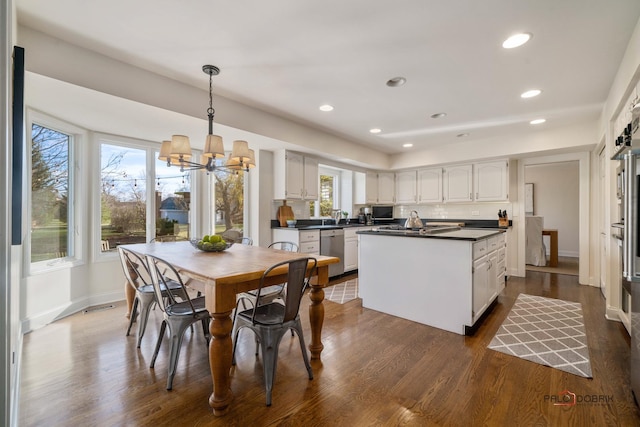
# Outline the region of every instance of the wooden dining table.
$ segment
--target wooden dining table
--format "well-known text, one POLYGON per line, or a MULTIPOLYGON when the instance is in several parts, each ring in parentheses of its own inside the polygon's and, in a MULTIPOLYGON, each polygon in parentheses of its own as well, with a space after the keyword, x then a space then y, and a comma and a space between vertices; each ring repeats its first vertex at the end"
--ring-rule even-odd
MULTIPOLYGON (((264 272, 274 264, 306 256, 311 256, 317 259, 318 263, 311 283, 309 295, 311 302, 309 309, 309 315, 311 330, 311 342, 309 346, 312 360, 319 360, 324 347, 321 340, 321 335, 324 318, 324 288, 328 283, 329 278, 328 273, 329 265, 339 262, 339 258, 319 255, 311 255, 247 245, 235 244, 223 252, 203 252, 192 246, 190 242, 165 242, 161 243, 131 244, 122 246, 141 255, 154 255, 172 264, 188 281, 189 286, 203 293, 205 297, 205 305, 212 317, 210 328, 209 360, 213 384, 213 391, 209 398, 209 403, 215 416, 225 415, 233 398, 230 383, 230 372, 232 360, 232 312, 236 305, 236 294, 258 288, 264 272)), ((266 285, 277 284, 286 282, 287 267, 285 266, 273 271, 274 275, 267 276, 266 285)))

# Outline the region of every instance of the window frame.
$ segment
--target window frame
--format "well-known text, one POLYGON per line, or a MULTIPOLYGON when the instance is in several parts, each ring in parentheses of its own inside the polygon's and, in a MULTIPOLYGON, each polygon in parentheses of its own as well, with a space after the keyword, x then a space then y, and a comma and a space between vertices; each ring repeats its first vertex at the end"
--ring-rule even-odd
MULTIPOLYGON (((100 189, 101 181, 101 163, 102 145, 105 144, 140 150, 144 150, 146 154, 145 160, 147 173, 146 182, 146 241, 148 242, 155 237, 155 213, 156 209, 155 198, 155 191, 157 176, 155 165, 160 149, 160 145, 153 142, 101 133, 95 133, 95 154, 93 158, 95 184, 93 193, 92 204, 95 214, 93 215, 92 242, 91 246, 94 260, 99 261, 110 261, 117 258, 117 250, 104 252, 100 248, 101 234, 101 193, 100 189)), ((190 206, 191 221, 189 228, 190 236, 195 236, 198 229, 198 219, 200 207, 200 192, 202 177, 202 171, 184 171, 191 174, 191 191, 192 195, 190 206), (195 193, 198 197, 192 197, 195 193)), ((194 157, 198 158, 200 154, 198 150, 193 150, 194 157)), ((172 166, 178 172, 178 167, 172 166)))
POLYGON ((323 219, 332 218, 332 216, 320 216, 320 207, 322 192, 322 186, 320 177, 323 175, 333 177, 333 200, 332 209, 336 209, 336 204, 340 204, 341 198, 343 174, 341 169, 328 167, 325 165, 320 165, 318 172, 318 180, 319 184, 318 195, 318 199, 314 200, 314 212, 313 219, 323 219))
POLYGON ((83 264, 85 263, 84 248, 80 231, 86 227, 83 212, 83 205, 78 201, 86 198, 87 185, 81 178, 83 172, 84 142, 88 140, 88 132, 84 129, 33 109, 27 109, 27 116, 25 133, 28 137, 28 149, 25 155, 26 172, 24 192, 26 194, 24 198, 26 207, 23 222, 23 228, 29 235, 24 239, 23 252, 23 261, 24 271, 29 275, 35 275, 83 264), (32 150, 33 144, 31 138, 32 128, 34 124, 51 129, 69 136, 69 156, 68 163, 69 187, 67 191, 68 204, 71 208, 68 213, 67 229, 70 236, 68 250, 69 256, 36 262, 31 262, 31 228, 33 207, 32 194, 32 150))

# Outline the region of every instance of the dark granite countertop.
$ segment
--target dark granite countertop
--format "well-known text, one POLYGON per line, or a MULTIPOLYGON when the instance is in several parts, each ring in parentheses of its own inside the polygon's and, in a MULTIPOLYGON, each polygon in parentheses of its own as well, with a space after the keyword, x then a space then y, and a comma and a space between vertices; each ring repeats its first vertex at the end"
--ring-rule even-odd
MULTIPOLYGON (((349 224, 343 219, 337 224, 322 225, 322 220, 313 219, 297 220, 295 229, 336 229, 358 227, 365 227, 389 225, 404 225, 406 220, 405 218, 383 221, 377 221, 370 225, 358 223, 357 219, 349 219, 349 224)), ((497 220, 481 220, 459 219, 445 219, 441 218, 435 219, 428 219, 422 219, 422 223, 439 223, 437 222, 452 223, 457 222, 465 224, 463 228, 470 229, 495 229, 506 230, 513 225, 509 219, 509 227, 500 227, 497 220)), ((291 229, 295 227, 281 227, 278 220, 271 220, 271 229, 291 229)))
POLYGON ((503 233, 505 230, 491 229, 469 229, 465 227, 454 230, 423 234, 418 230, 398 230, 380 229, 375 227, 371 230, 366 230, 358 231, 357 234, 366 234, 382 236, 410 237, 417 238, 428 238, 443 239, 458 240, 475 241, 482 240, 497 234, 503 233))

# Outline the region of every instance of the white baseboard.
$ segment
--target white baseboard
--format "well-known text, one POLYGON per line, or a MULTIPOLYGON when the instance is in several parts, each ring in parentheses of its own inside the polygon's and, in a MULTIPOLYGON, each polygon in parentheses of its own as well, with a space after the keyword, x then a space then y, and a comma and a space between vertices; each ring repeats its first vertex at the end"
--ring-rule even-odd
MULTIPOLYGON (((560 251, 559 249, 558 254, 558 256, 567 257, 579 258, 579 252, 575 251, 565 251, 567 250, 560 251)), ((547 248, 546 255, 548 257, 550 257, 550 252, 548 249, 550 248, 547 248)))
POLYGON ((24 319, 21 323, 21 327, 23 334, 27 333, 45 326, 55 321, 76 313, 89 307, 95 305, 111 303, 123 300, 123 291, 116 291, 97 295, 93 295, 89 297, 85 297, 72 301, 67 305, 59 306, 42 313, 24 319))

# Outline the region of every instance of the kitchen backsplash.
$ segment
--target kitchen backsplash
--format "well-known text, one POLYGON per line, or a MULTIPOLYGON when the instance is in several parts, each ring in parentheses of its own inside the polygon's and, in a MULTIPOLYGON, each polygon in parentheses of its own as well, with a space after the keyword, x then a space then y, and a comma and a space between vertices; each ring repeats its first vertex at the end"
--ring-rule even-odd
MULTIPOLYGON (((407 218, 412 210, 416 210, 420 218, 441 219, 460 219, 497 220, 498 216, 498 210, 506 210, 509 218, 513 218, 513 203, 506 202, 502 203, 497 202, 495 203, 474 203, 462 204, 456 203, 429 205, 398 205, 394 207, 394 217, 399 218, 407 218)), ((310 219, 309 201, 301 201, 289 200, 286 205, 291 206, 296 219, 310 219)), ((282 204, 282 200, 274 200, 272 208, 272 219, 276 218, 278 209, 282 204)), ((369 205, 355 205, 353 212, 349 211, 350 217, 355 218, 360 207, 369 205)))
POLYGON ((399 205, 394 207, 394 216, 397 218, 407 218, 412 210, 416 210, 420 218, 439 219, 482 219, 491 220, 498 219, 498 210, 506 210, 509 218, 513 218, 513 204, 508 202, 502 203, 477 203, 461 204, 455 203, 431 205, 399 205))

